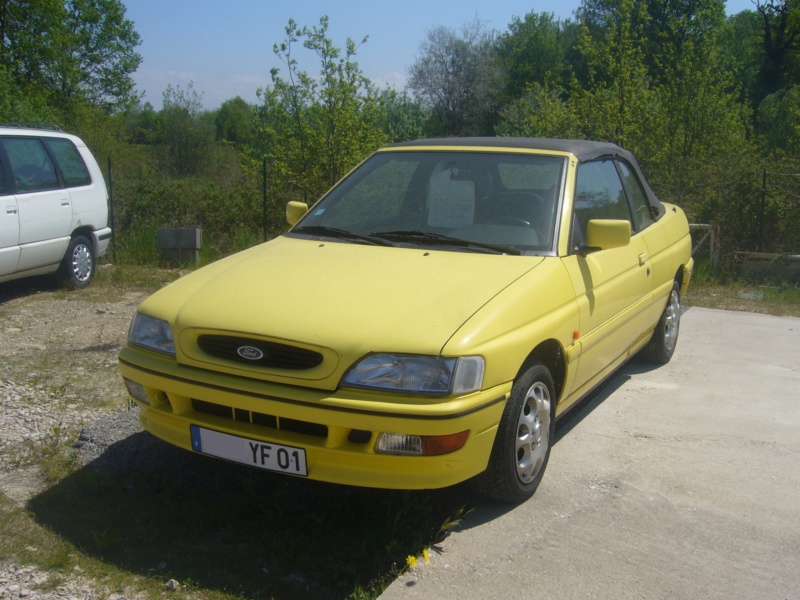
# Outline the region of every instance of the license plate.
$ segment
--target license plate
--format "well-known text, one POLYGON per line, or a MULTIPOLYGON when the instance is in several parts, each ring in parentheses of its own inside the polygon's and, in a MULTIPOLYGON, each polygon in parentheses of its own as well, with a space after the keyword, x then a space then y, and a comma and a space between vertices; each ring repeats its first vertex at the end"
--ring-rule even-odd
POLYGON ((296 475, 307 476, 306 454, 304 449, 239 437, 191 425, 192 449, 198 452, 267 470, 296 475))

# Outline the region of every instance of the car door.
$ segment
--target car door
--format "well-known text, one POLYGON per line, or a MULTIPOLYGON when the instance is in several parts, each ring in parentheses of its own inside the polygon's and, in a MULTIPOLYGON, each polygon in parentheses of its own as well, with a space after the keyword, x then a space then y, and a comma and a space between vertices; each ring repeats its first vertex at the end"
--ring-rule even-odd
POLYGON ((0 276, 11 274, 16 270, 19 254, 19 228, 16 198, 10 191, 5 174, 6 169, 2 162, 2 157, 0 153, 0 276))
POLYGON ((68 244, 72 218, 72 209, 69 191, 61 186, 55 166, 43 143, 38 138, 24 137, 8 137, 2 141, 15 181, 17 206, 19 222, 19 240, 20 252, 17 270, 20 271, 59 263, 68 244))
POLYGON ((575 335, 580 348, 573 389, 590 387, 628 356, 631 347, 640 340, 646 327, 646 311, 651 293, 651 274, 648 248, 632 217, 628 198, 614 160, 609 159, 582 163, 578 169, 573 207, 573 253, 564 260, 575 290, 580 313, 579 328, 575 335), (609 219, 630 221, 632 233, 630 243, 620 247, 601 250, 582 248, 589 221, 594 219, 609 219))

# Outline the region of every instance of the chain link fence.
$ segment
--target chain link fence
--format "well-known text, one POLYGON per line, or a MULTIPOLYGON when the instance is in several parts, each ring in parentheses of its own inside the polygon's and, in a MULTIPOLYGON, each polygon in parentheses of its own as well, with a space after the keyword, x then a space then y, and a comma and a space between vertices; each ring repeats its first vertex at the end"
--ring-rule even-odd
POLYGON ((724 162, 701 164, 688 160, 670 165, 644 164, 643 168, 652 187, 662 201, 674 203, 684 208, 691 223, 715 224, 719 229, 720 252, 723 257, 737 252, 782 254, 795 255, 800 254, 800 161, 789 159, 760 163, 744 157, 734 157, 724 162))

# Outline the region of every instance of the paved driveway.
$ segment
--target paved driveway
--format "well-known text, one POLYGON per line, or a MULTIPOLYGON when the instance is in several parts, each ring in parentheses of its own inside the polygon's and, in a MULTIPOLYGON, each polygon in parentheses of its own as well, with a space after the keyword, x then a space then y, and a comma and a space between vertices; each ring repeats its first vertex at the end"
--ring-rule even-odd
POLYGON ((471 598, 574 598, 653 599, 668 598, 771 599, 800 598, 800 319, 693 308, 684 313, 677 351, 669 365, 655 369, 636 361, 625 366, 575 419, 560 428, 544 480, 532 500, 513 508, 483 502, 465 521, 462 529, 446 540, 440 552, 392 584, 381 597, 385 600, 408 598, 466 599, 471 598))

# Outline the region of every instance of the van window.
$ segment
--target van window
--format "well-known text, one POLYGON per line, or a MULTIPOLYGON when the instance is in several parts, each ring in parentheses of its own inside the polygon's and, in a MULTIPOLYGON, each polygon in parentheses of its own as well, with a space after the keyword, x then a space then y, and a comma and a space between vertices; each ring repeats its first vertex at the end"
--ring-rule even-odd
POLYGON ((16 183, 17 192, 21 193, 45 190, 58 189, 60 186, 55 168, 50 158, 40 140, 29 138, 4 138, 2 142, 6 151, 16 183))
POLYGON ((91 184, 91 178, 88 170, 78 150, 70 140, 61 138, 47 138, 46 142, 56 159, 60 167, 67 187, 75 187, 89 185, 91 184))

